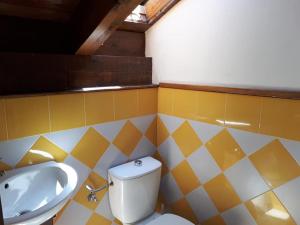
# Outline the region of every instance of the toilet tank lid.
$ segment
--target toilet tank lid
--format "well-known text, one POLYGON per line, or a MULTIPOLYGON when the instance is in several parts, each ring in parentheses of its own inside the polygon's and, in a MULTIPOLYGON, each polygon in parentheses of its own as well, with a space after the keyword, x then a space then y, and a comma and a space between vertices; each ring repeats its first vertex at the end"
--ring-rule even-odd
POLYGON ((109 175, 110 175, 117 178, 121 180, 125 180, 137 178, 150 173, 160 168, 161 166, 161 162, 151 157, 144 157, 146 158, 137 159, 140 161, 135 160, 112 168, 108 170, 109 175))

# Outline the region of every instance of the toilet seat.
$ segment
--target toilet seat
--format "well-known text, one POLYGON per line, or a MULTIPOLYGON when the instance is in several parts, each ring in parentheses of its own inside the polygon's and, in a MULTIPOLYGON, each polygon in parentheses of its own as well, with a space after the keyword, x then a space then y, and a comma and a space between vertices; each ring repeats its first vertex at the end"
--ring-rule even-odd
POLYGON ((165 214, 158 217, 149 223, 146 224, 149 225, 194 225, 194 224, 187 220, 183 218, 173 214, 165 214))

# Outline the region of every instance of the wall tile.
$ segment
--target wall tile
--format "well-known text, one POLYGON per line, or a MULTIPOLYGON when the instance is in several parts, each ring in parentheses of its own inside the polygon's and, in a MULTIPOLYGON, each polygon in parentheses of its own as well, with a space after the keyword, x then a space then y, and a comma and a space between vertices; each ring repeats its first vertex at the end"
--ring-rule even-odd
POLYGON ((198 95, 198 112, 197 116, 198 120, 209 123, 220 125, 224 125, 225 115, 225 107, 226 97, 224 94, 208 92, 199 92, 198 95))
POLYGON ((198 93, 197 91, 183 90, 175 89, 173 90, 174 94, 174 104, 173 113, 176 117, 177 116, 185 118, 193 119, 197 118, 197 113, 198 103, 197 99, 198 97, 198 93))
POLYGON ((45 133, 50 131, 49 117, 48 102, 48 97, 29 97, 25 98, 6 99, 6 113, 8 133, 8 138, 13 139, 38 134, 45 133))
POLYGON ((55 131, 74 128, 83 126, 85 125, 84 102, 84 98, 83 94, 79 94, 56 95, 54 95, 49 97, 50 101, 50 111, 51 131, 55 131))
POLYGON ((115 118, 116 120, 125 119, 132 117, 134 117, 138 115, 138 91, 136 90, 125 90, 121 91, 115 92, 115 118))
POLYGON ((273 98, 263 98, 262 110, 261 117, 261 123, 260 132, 267 134, 285 138, 289 139, 300 140, 300 101, 298 100, 279 99, 273 98))
POLYGON ((185 199, 182 199, 172 204, 171 208, 172 212, 173 212, 178 215, 194 223, 197 223, 197 219, 193 211, 188 203, 185 199))
POLYGON ((138 115, 146 115, 153 114, 157 113, 157 105, 158 97, 157 99, 158 93, 158 92, 157 88, 152 88, 150 89, 139 89, 138 92, 138 101, 139 111, 138 115))
POLYGON ((225 120, 225 126, 228 127, 236 128, 250 131, 257 132, 259 128, 262 98, 253 96, 238 95, 228 94, 227 97, 226 107, 225 120))
POLYGON ((158 91, 158 111, 159 113, 163 113, 171 115, 173 114, 174 98, 174 96, 173 89, 165 88, 159 88, 158 91))
POLYGON ((86 120, 86 124, 89 125, 105 122, 114 120, 114 103, 113 96, 114 92, 99 92, 89 93, 85 94, 85 104, 86 120))
POLYGON ((214 217, 207 220, 203 223, 201 224, 206 225, 226 225, 223 219, 220 215, 218 215, 214 217))
POLYGON ((0 100, 0 141, 8 139, 7 138, 7 127, 5 111, 5 102, 4 100, 0 100))

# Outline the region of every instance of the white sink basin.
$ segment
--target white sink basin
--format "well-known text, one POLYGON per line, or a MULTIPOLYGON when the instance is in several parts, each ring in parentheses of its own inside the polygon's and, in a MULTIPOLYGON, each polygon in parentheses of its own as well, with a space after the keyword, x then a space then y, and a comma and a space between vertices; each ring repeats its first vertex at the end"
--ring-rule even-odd
POLYGON ((16 224, 21 225, 39 225, 51 218, 65 205, 70 198, 77 184, 77 173, 73 168, 63 163, 48 162, 9 171, 2 177, 0 179, 0 192, 2 204, 4 220, 4 225, 11 225, 16 224))

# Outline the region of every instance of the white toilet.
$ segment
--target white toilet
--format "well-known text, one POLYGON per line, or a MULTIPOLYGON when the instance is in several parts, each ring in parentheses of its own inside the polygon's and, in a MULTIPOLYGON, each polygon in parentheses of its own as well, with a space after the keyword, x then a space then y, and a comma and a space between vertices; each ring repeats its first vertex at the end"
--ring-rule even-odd
POLYGON ((193 223, 181 217, 171 214, 167 214, 161 215, 154 213, 156 205, 160 183, 161 169, 161 162, 151 157, 147 157, 137 160, 109 169, 108 174, 110 184, 109 189, 109 200, 111 209, 114 216, 124 224, 145 225, 194 225, 193 223))

